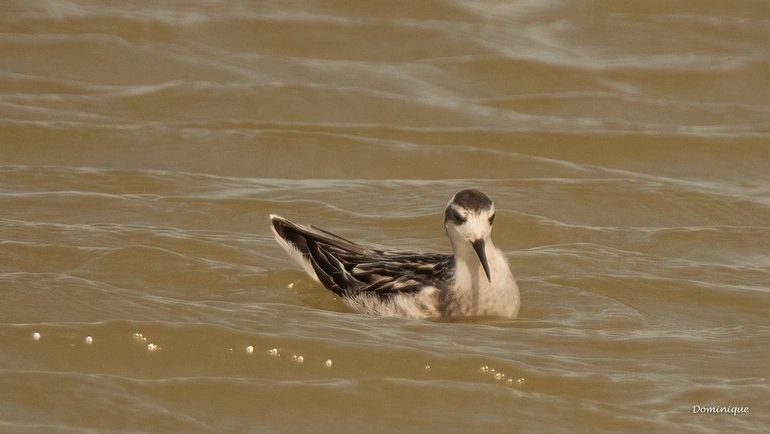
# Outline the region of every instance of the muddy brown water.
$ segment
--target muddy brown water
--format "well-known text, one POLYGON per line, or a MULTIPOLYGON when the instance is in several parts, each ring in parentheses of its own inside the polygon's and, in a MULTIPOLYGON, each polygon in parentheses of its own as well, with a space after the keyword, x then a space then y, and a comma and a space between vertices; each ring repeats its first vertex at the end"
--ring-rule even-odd
POLYGON ((615 1, 235 2, 194 0, 170 2, 8 1, 0 11, 0 432, 148 431, 157 432, 767 432, 770 427, 770 11, 765 1, 615 1), (356 315, 301 272, 272 241, 266 218, 271 211, 366 243, 408 249, 448 251, 441 210, 454 191, 468 187, 480 188, 497 202, 495 242, 505 251, 521 287, 522 309, 517 320, 414 321, 356 315), (749 407, 749 414, 692 414, 695 405, 749 407))

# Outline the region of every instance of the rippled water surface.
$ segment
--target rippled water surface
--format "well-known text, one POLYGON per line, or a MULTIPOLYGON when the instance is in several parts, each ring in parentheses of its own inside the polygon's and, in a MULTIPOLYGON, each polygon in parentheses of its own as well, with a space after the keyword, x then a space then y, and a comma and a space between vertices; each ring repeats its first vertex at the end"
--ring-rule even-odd
POLYGON ((7 1, 0 11, 0 432, 148 431, 202 432, 769 432, 770 416, 770 12, 766 1, 567 1, 239 2, 199 0, 165 2, 7 1), (304 275, 273 242, 266 218, 273 211, 365 243, 409 249, 449 251, 440 213, 453 192, 468 187, 480 188, 497 202, 496 244, 505 251, 521 288, 523 305, 518 320, 415 321, 357 315, 304 275), (692 414, 694 405, 750 407, 749 414, 692 414))

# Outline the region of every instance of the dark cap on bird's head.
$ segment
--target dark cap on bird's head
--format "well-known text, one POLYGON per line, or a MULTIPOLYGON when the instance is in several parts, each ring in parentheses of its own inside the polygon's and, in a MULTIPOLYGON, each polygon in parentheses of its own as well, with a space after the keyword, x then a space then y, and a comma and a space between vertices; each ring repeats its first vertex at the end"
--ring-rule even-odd
POLYGON ((453 198, 452 203, 460 207, 473 211, 479 211, 489 209, 493 203, 491 199, 483 193, 475 189, 466 189, 457 193, 453 198))

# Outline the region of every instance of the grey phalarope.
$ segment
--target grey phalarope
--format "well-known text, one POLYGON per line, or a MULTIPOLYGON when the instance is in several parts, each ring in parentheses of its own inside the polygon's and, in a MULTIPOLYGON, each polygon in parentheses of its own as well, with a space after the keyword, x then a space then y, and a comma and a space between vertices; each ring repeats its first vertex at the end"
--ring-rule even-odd
POLYGON ((515 318, 519 312, 520 298, 518 287, 504 255, 492 242, 491 231, 495 216, 495 205, 486 195, 475 189, 466 189, 455 194, 446 207, 444 214, 444 226, 454 251, 452 255, 379 250, 361 245, 314 226, 300 225, 274 214, 270 215, 273 232, 277 241, 293 259, 297 261, 311 277, 333 292, 355 311, 378 315, 413 318, 426 318, 484 316, 515 318))

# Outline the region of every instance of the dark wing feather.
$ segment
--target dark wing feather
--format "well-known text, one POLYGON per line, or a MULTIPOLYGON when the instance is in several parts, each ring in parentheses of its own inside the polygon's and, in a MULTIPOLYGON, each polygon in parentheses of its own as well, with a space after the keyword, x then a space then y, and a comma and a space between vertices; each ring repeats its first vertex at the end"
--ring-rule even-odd
POLYGON ((454 264, 451 255, 408 252, 391 252, 368 248, 316 227, 303 226, 274 215, 272 222, 276 232, 281 238, 300 251, 305 259, 310 263, 320 282, 328 289, 341 296, 352 296, 363 293, 370 293, 386 298, 395 294, 417 292, 428 286, 434 286, 442 290, 448 285, 454 264))

